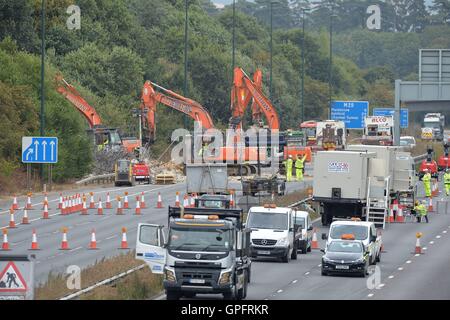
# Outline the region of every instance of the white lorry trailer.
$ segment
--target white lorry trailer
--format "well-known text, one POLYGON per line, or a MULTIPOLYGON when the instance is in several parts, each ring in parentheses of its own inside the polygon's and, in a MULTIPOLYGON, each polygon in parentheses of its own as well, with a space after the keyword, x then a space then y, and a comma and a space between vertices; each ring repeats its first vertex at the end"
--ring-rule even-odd
POLYGON ((331 223, 334 217, 343 218, 356 217, 375 222, 377 226, 384 225, 384 219, 389 210, 389 206, 395 200, 408 206, 413 205, 415 197, 415 175, 413 165, 413 160, 409 152, 404 152, 402 147, 362 145, 348 146, 347 151, 318 152, 314 164, 313 200, 320 204, 323 226, 331 223))

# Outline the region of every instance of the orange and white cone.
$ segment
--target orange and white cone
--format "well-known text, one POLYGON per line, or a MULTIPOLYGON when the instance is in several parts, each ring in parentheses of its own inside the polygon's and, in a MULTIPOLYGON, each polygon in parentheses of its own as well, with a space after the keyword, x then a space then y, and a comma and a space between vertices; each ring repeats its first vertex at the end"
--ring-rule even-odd
POLYGON ((5 227, 2 232, 3 232, 3 237, 2 250, 10 250, 8 239, 7 233, 8 235, 8 231, 5 227))
POLYGON ((58 209, 62 209, 63 200, 62 193, 60 193, 59 201, 58 208, 58 209))
POLYGON ((116 214, 118 215, 122 215, 123 213, 123 211, 121 199, 120 197, 117 198, 118 204, 116 214))
POLYGON ((111 201, 110 199, 110 195, 108 191, 107 195, 106 204, 106 209, 111 209, 112 207, 111 201))
POLYGON ((61 247, 60 250, 69 250, 69 247, 67 237, 67 228, 63 228, 62 231, 63 234, 62 237, 61 247))
POLYGON ((127 237, 126 233, 127 229, 124 227, 122 229, 122 238, 121 245, 120 249, 128 249, 127 237))
POLYGON ((193 207, 191 208, 195 207, 195 195, 193 195, 195 194, 191 195, 190 200, 190 207, 193 207))
POLYGON ((146 208, 144 193, 143 191, 141 194, 140 205, 142 209, 146 208))
POLYGON ((30 224, 28 217, 27 209, 24 209, 24 213, 22 218, 22 222, 20 223, 25 224, 30 224))
POLYGON ((45 193, 44 199, 42 207, 43 210, 45 208, 43 207, 47 204, 48 207, 48 200, 47 193, 45 193))
POLYGON ((10 215, 9 228, 16 228, 15 220, 14 215, 14 210, 10 209, 10 215))
POLYGON ((103 215, 103 209, 102 202, 101 198, 99 198, 97 211, 97 215, 103 215))
POLYGON ((93 193, 91 191, 90 196, 91 196, 90 198, 89 209, 95 209, 95 205, 93 193))
POLYGON ((138 197, 136 204, 135 213, 136 215, 140 215, 141 213, 141 208, 139 199, 138 197))
POLYGON ((30 250, 40 250, 39 247, 37 239, 36 231, 34 228, 32 231, 32 239, 31 246, 30 250))
POLYGON ((233 208, 234 208, 235 204, 234 203, 234 199, 233 192, 230 192, 230 207, 233 208))
POLYGON ((429 197, 429 201, 428 210, 426 211, 431 212, 433 212, 434 211, 433 206, 433 204, 432 197, 429 197))
POLYGON ((128 194, 128 192, 125 192, 124 201, 124 203, 123 208, 125 209, 129 209, 128 194))
POLYGON ((81 215, 88 215, 88 211, 86 202, 86 198, 84 197, 83 196, 82 203, 81 215))
POLYGON ((47 204, 45 204, 44 207, 43 211, 43 215, 42 219, 49 219, 49 214, 47 204))
POLYGON ((158 193, 158 199, 156 208, 163 208, 162 197, 160 193, 158 193))
POLYGON ((422 233, 418 232, 417 234, 416 232, 416 241, 415 250, 415 254, 422 254, 422 250, 420 242, 420 238, 422 237, 422 233))
POLYGON ((398 213, 398 202, 397 200, 393 200, 393 203, 391 211, 390 209, 389 222, 392 223, 395 221, 394 215, 394 211, 398 213))
POLYGON ((12 210, 18 210, 19 208, 16 195, 14 195, 12 208, 14 209, 12 210))
POLYGON ((33 208, 32 209, 31 198, 31 194, 30 192, 27 196, 27 200, 26 207, 27 210, 32 210, 33 208))
POLYGON ((180 207, 180 205, 179 192, 176 192, 176 194, 175 207, 180 207))
POLYGON ((185 208, 189 207, 189 200, 187 195, 184 196, 183 207, 185 208))
POLYGON ((66 202, 65 199, 62 203, 62 205, 60 213, 62 215, 66 215, 67 210, 66 206, 66 202))
POLYGON ((94 228, 91 233, 91 240, 89 245, 89 249, 92 250, 98 249, 97 246, 95 230, 94 228))
POLYGON ((400 205, 398 206, 398 210, 396 218, 396 222, 402 223, 406 222, 405 221, 403 214, 403 207, 404 206, 400 205))
POLYGON ((319 246, 317 236, 316 230, 314 227, 313 234, 311 245, 311 249, 319 249, 319 246))

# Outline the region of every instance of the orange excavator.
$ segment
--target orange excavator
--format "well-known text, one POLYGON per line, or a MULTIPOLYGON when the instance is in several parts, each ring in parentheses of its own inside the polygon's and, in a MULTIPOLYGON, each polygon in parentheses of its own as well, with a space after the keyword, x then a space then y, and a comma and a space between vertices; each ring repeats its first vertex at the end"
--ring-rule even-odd
POLYGON ((90 128, 88 132, 93 138, 95 145, 99 151, 109 149, 116 151, 123 150, 131 155, 134 151, 142 145, 139 140, 135 138, 131 138, 127 139, 121 138, 117 129, 118 128, 109 128, 103 125, 102 126, 102 121, 99 115, 93 107, 83 98, 79 92, 62 77, 62 75, 58 74, 55 79, 57 84, 56 90, 75 106, 75 107, 87 121, 90 128))
POLYGON ((186 98, 170 90, 164 88, 150 81, 145 81, 142 91, 141 99, 142 123, 142 136, 143 144, 154 142, 156 131, 156 126, 155 117, 157 104, 159 103, 179 111, 189 116, 195 121, 201 122, 203 129, 208 130, 206 129, 215 128, 211 117, 207 110, 197 102, 188 98, 186 98), (156 92, 155 88, 161 90, 156 92))

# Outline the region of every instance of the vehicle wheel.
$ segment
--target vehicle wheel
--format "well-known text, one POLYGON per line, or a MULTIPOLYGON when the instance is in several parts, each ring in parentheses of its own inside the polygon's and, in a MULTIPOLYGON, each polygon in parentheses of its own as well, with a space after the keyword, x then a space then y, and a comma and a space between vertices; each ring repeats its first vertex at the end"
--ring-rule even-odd
POLYGON ((294 249, 292 250, 291 259, 293 260, 297 260, 297 254, 298 256, 297 252, 298 250, 297 246, 294 246, 294 249))
POLYGON ((193 298, 197 295, 196 294, 195 292, 186 292, 188 293, 184 293, 183 296, 187 298, 193 298))
POLYGON ((180 298, 180 294, 177 292, 170 291, 166 291, 166 299, 169 300, 179 300, 180 298))
POLYGON ((381 260, 381 250, 376 257, 376 262, 380 262, 381 260))
POLYGON ((290 258, 289 249, 286 254, 282 259, 282 262, 287 263, 289 262, 290 258))
POLYGON ((233 300, 233 296, 232 292, 227 292, 229 293, 223 293, 223 296, 224 300, 233 300))
POLYGON ((322 267, 321 274, 322 276, 326 276, 329 274, 325 271, 324 270, 322 267))
POLYGON ((307 246, 307 252, 311 252, 312 251, 311 244, 310 244, 308 248, 307 246))

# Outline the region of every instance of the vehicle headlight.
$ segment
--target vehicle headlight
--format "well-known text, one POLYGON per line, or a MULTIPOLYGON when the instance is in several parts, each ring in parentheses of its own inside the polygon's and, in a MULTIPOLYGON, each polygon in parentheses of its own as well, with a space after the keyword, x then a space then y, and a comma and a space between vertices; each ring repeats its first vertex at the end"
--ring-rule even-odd
POLYGON ((166 268, 165 267, 164 274, 164 279, 171 282, 176 282, 176 279, 175 272, 166 268))
POLYGON ((289 244, 289 242, 288 238, 282 238, 277 241, 277 245, 279 245, 284 246, 289 244))
POLYGON ((328 257, 323 256, 322 258, 323 262, 327 263, 333 261, 327 258, 328 257))
POLYGON ((360 258, 354 261, 356 263, 364 263, 365 259, 364 261, 364 258, 360 258))
POLYGON ((227 271, 227 272, 222 273, 219 279, 219 283, 220 285, 224 285, 230 283, 231 281, 231 277, 232 273, 231 271, 227 271))

